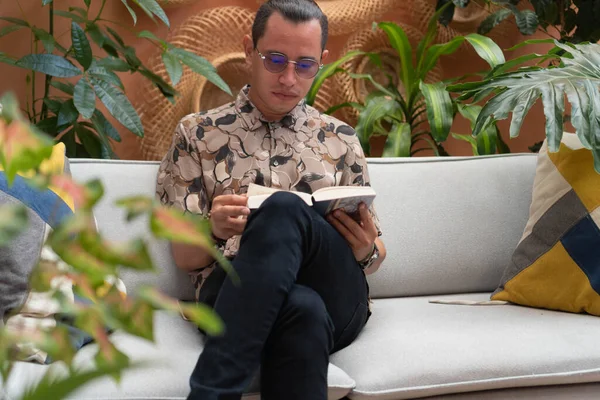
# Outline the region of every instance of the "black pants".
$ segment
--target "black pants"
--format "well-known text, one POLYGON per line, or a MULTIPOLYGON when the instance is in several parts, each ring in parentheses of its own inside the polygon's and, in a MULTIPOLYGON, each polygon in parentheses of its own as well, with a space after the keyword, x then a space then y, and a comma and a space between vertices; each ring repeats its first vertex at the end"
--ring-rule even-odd
POLYGON ((261 396, 267 400, 325 400, 327 396, 327 372, 329 355, 349 345, 357 336, 368 319, 368 289, 365 277, 345 239, 323 218, 294 194, 282 192, 272 196, 249 217, 246 228, 242 236, 240 248, 233 265, 241 280, 241 285, 235 286, 229 278, 224 279, 214 306, 216 312, 223 319, 226 329, 222 336, 207 338, 206 344, 190 379, 191 391, 188 400, 221 400, 240 399, 260 365, 261 371, 261 396))

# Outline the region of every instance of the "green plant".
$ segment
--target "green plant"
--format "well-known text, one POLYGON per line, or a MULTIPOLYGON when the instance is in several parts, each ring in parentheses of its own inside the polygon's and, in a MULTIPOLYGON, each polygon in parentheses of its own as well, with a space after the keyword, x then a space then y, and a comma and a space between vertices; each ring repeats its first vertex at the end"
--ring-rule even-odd
MULTIPOLYGON (((179 81, 183 72, 183 64, 203 76, 229 94, 230 88, 218 75, 214 67, 206 59, 164 41, 147 31, 138 32, 128 27, 122 27, 102 17, 107 0, 82 0, 82 7, 70 7, 66 10, 56 10, 53 0, 42 0, 42 5, 48 8, 49 24, 48 30, 38 27, 23 19, 8 17, 0 17, 9 24, 0 30, 0 37, 24 29, 30 30, 32 38, 32 53, 18 59, 0 51, 0 62, 32 71, 27 76, 27 99, 24 111, 30 122, 59 141, 66 143, 68 157, 114 158, 112 142, 120 142, 121 138, 117 130, 96 105, 96 97, 114 118, 128 130, 141 137, 144 131, 140 118, 125 93, 125 89, 118 73, 139 73, 154 84, 171 102, 178 93, 174 87, 179 81), (163 61, 171 81, 171 85, 146 67, 136 54, 136 48, 126 44, 120 34, 122 28, 152 42, 160 48, 163 61), (67 49, 60 44, 54 30, 55 17, 68 19, 71 23, 71 44, 67 49), (36 76, 39 72, 44 75, 44 94, 39 98, 36 92, 36 76), (91 15, 91 4, 100 4, 97 15, 91 15), (45 52, 39 54, 40 42, 45 52)), ((157 18, 169 27, 169 21, 167 15, 155 0, 132 0, 132 2, 153 19, 157 18)), ((136 24, 137 14, 126 0, 121 0, 136 24)))
MULTIPOLYGON (((438 30, 437 20, 446 8, 442 8, 430 20, 426 34, 417 46, 416 56, 405 32, 399 25, 389 22, 382 22, 373 27, 385 31, 392 47, 397 51, 400 66, 398 79, 404 90, 400 91, 392 82, 392 77, 388 75, 388 81, 386 85, 376 81, 371 74, 355 74, 343 69, 342 65, 352 58, 365 53, 352 52, 345 55, 340 59, 324 67, 315 80, 307 96, 307 102, 312 105, 321 86, 326 79, 337 73, 345 73, 356 79, 366 79, 376 88, 362 104, 348 103, 337 105, 325 112, 330 113, 342 107, 354 107, 360 111, 356 131, 365 153, 370 156, 370 140, 372 136, 387 136, 383 156, 411 156, 430 147, 438 155, 447 155, 442 145, 449 135, 452 124, 458 111, 470 118, 476 108, 458 109, 447 91, 445 82, 429 83, 424 82, 427 75, 435 66, 442 55, 452 54, 465 42, 470 44, 476 51, 492 68, 505 63, 504 55, 498 46, 490 39, 477 34, 456 37, 447 43, 433 44, 438 30), (425 147, 418 145, 425 142, 425 147)), ((495 152, 497 148, 506 152, 507 148, 505 144, 494 145, 500 138, 494 125, 485 131, 490 135, 485 139, 494 142, 493 146, 481 143, 477 146, 483 152, 495 152)), ((377 67, 382 66, 379 54, 367 54, 377 67)))
MULTIPOLYGON (((40 163, 51 155, 53 142, 52 138, 42 133, 21 116, 14 95, 8 93, 0 99, 0 163, 10 184, 19 172, 38 171, 28 182, 35 187, 44 188, 50 183, 68 192, 77 201, 75 215, 52 231, 47 241, 56 254, 70 266, 66 270, 59 267, 57 263, 40 262, 31 277, 31 290, 49 293, 60 305, 60 314, 70 320, 75 327, 89 334, 100 347, 95 359, 95 369, 77 370, 71 364, 75 353, 70 343, 68 330, 60 325, 34 333, 26 337, 17 337, 4 326, 0 327, 0 378, 6 383, 13 369, 17 343, 30 342, 50 355, 53 360, 66 364, 68 370, 65 374, 57 376, 51 367, 37 386, 29 388, 23 400, 47 399, 50 392, 54 398, 62 398, 90 380, 106 375, 118 377, 121 371, 135 366, 111 342, 105 328, 117 329, 153 341, 153 311, 160 310, 181 313, 212 335, 220 334, 223 322, 208 308, 200 305, 181 304, 151 287, 142 288, 137 294, 125 297, 113 286, 105 283, 118 276, 121 268, 149 271, 155 270, 144 239, 137 238, 125 243, 112 243, 107 241, 96 231, 92 214, 93 208, 103 196, 102 182, 95 180, 82 185, 63 175, 44 175, 39 169, 40 163), (66 300, 65 295, 49 283, 56 277, 67 278, 73 282, 75 294, 90 300, 89 304, 73 303, 66 300)), ((236 277, 227 262, 215 248, 210 238, 208 221, 157 205, 153 199, 139 196, 119 200, 118 204, 125 209, 129 220, 143 216, 148 217, 151 231, 158 238, 202 246, 213 254, 227 269, 232 277, 236 277)), ((0 245, 6 246, 26 225, 27 213, 23 206, 1 206, 0 211, 0 245)), ((3 390, 0 386, 0 398, 4 399, 3 390)))
MULTIPOLYGON (((478 30, 479 34, 485 34, 491 31, 494 27, 507 18, 513 17, 520 32, 524 35, 533 35, 539 28, 550 36, 554 36, 547 28, 552 27, 560 35, 557 39, 563 42, 579 43, 584 42, 597 42, 600 38, 600 0, 527 0, 532 9, 518 9, 518 5, 525 2, 518 0, 484 0, 488 8, 495 6, 496 10, 492 12, 481 24, 478 30)), ((438 8, 448 3, 452 3, 441 18, 440 22, 446 25, 451 21, 455 10, 454 6, 463 7, 469 4, 470 0, 438 0, 438 8)))
POLYGON ((547 55, 536 55, 540 60, 555 59, 560 61, 558 65, 552 64, 545 68, 537 66, 523 67, 514 71, 505 72, 506 68, 499 68, 491 71, 485 79, 479 81, 453 85, 447 89, 460 94, 457 100, 465 102, 472 99, 476 103, 485 99, 483 107, 477 118, 473 131, 473 135, 478 135, 492 118, 496 120, 506 119, 511 112, 510 137, 518 136, 525 116, 541 96, 546 122, 546 135, 550 151, 554 152, 558 150, 563 134, 565 118, 565 94, 571 106, 571 121, 582 144, 593 153, 595 169, 600 173, 600 95, 599 91, 600 77, 600 44, 565 44, 555 41, 555 48, 551 49, 547 55))

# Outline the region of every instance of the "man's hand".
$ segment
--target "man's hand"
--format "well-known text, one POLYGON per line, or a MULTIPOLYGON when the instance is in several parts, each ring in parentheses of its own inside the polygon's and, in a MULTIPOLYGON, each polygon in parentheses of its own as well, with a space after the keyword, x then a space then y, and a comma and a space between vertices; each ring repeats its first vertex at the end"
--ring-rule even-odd
POLYGON ((357 261, 363 260, 372 252, 375 239, 379 236, 371 215, 364 203, 359 206, 360 219, 359 223, 342 210, 337 210, 327 216, 327 220, 331 223, 346 240, 349 244, 357 261))
POLYGON ((246 216, 250 214, 250 210, 247 207, 247 197, 239 195, 223 195, 213 198, 210 220, 214 236, 226 240, 233 236, 242 234, 247 221, 246 216), (239 218, 241 216, 244 218, 239 218))

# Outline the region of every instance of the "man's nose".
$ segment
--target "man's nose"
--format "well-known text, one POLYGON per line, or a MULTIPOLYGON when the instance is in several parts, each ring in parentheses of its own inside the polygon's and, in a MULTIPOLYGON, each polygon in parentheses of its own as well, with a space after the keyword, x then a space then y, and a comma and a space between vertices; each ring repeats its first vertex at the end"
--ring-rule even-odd
POLYGON ((295 70, 295 64, 289 62, 285 69, 281 72, 280 77, 280 83, 286 86, 290 87, 296 84, 297 78, 297 76, 295 70))

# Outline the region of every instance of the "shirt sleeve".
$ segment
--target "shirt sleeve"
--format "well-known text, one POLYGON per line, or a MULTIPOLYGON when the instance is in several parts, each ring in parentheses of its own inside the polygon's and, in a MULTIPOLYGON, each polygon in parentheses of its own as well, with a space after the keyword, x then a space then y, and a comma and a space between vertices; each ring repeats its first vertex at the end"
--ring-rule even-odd
MULTIPOLYGON (((361 145, 355 133, 347 143, 347 150, 344 162, 344 169, 341 181, 341 185, 348 186, 371 186, 367 162, 361 145)), ((378 236, 383 235, 380 227, 380 222, 373 203, 369 209, 378 232, 378 236)))
POLYGON ((203 179, 202 168, 194 141, 189 139, 188 130, 181 121, 176 128, 171 146, 161 162, 157 178, 156 197, 163 205, 176 208, 182 211, 207 217, 210 209, 210 205, 203 179))

